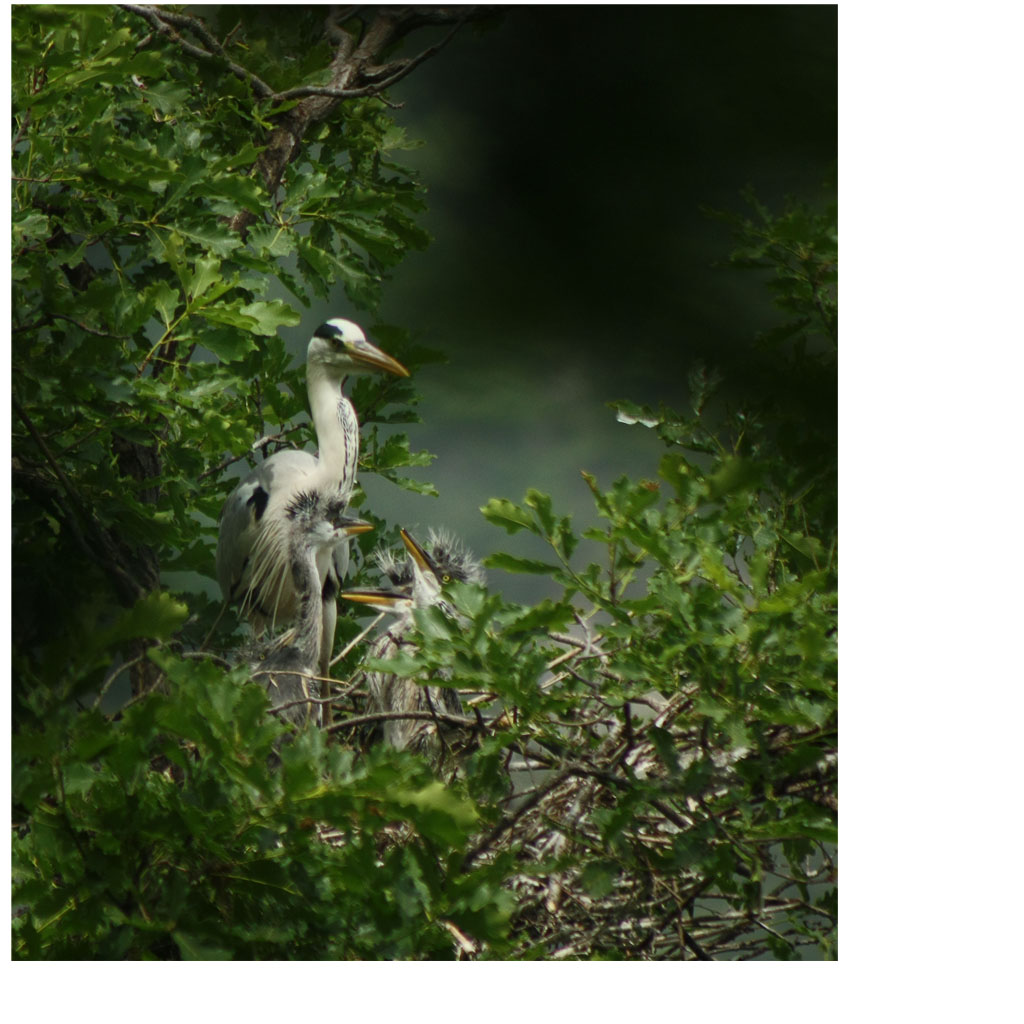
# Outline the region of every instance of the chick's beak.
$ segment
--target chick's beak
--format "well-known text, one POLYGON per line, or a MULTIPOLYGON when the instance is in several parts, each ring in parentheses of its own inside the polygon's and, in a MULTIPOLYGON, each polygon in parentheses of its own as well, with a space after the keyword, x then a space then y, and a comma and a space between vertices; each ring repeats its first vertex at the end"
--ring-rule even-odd
POLYGON ((351 589, 339 592, 341 597, 351 601, 369 606, 381 612, 397 612, 410 605, 412 600, 409 594, 400 590, 351 589))
POLYGON ((401 538, 408 552, 421 572, 427 573, 428 572, 436 576, 437 574, 433 561, 422 546, 403 528, 400 531, 401 538))
POLYGON ((342 530, 345 536, 353 536, 372 531, 374 527, 371 523, 355 518, 343 516, 338 521, 338 528, 342 530))

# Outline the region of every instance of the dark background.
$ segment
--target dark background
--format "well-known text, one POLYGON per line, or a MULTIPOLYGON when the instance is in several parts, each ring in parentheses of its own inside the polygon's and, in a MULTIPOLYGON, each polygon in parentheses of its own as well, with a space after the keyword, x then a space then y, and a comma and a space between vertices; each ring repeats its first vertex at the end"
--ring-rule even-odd
MULTIPOLYGON (((429 191, 426 224, 436 241, 394 270, 378 320, 411 329, 422 344, 444 351, 448 364, 425 367, 417 376, 423 423, 407 427, 413 446, 437 453, 436 464, 418 474, 439 486, 440 499, 410 494, 369 474, 361 478, 374 511, 415 531, 444 524, 461 534, 480 556, 497 549, 538 556, 544 548, 523 534, 510 538, 484 521, 477 509, 492 496, 520 501, 529 486, 551 493, 560 512, 572 512, 578 530, 597 518, 579 470, 595 473, 605 488, 618 476, 653 477, 662 448, 648 429, 619 424, 605 402, 616 398, 686 407, 686 373, 696 358, 724 369, 728 393, 737 398, 761 382, 764 356, 751 347, 753 336, 776 320, 762 277, 717 266, 732 248, 729 229, 701 208, 749 212, 739 192, 749 184, 762 202, 779 212, 787 195, 819 207, 834 199, 837 138, 837 10, 834 6, 516 7, 484 30, 466 26, 447 47, 392 90, 396 121, 425 146, 395 157, 419 171, 429 191)), ((493 572, 490 582, 515 600, 532 600, 544 595, 544 582, 493 572)), ((370 321, 341 297, 322 312, 370 321)), ((305 350, 306 323, 293 337, 297 354, 305 350)))

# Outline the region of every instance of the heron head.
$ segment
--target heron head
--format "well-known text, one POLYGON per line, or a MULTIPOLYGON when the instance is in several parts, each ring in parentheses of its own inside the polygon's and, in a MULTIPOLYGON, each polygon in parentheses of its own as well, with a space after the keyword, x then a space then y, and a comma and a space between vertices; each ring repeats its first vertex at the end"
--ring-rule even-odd
POLYGON ((346 514, 346 501, 333 494, 326 501, 324 512, 325 521, 332 530, 336 532, 339 538, 345 538, 372 531, 375 527, 370 523, 346 514))
POLYGON ((332 547, 344 539, 373 529, 372 524, 345 514, 345 502, 334 495, 325 495, 316 491, 305 491, 296 495, 285 508, 285 517, 296 531, 295 535, 305 537, 304 543, 314 547, 332 547))
POLYGON ((379 551, 376 558, 379 567, 391 584, 391 589, 354 589, 341 592, 343 598, 394 614, 407 614, 412 608, 439 605, 451 611, 443 592, 452 584, 458 582, 474 584, 484 583, 484 573, 479 564, 461 543, 446 531, 430 531, 427 544, 422 546, 406 529, 400 532, 408 557, 400 560, 391 551, 379 551))
POLYGON ((446 531, 430 530, 427 545, 422 545, 406 530, 402 528, 400 532, 415 576, 432 577, 438 587, 443 589, 453 582, 474 583, 484 583, 484 574, 479 564, 461 542, 446 531))
POLYGON ((338 377, 353 373, 387 372, 402 377, 409 377, 409 372, 403 365, 368 340, 360 327, 352 321, 340 318, 332 318, 319 326, 310 340, 307 351, 307 367, 320 367, 338 377))

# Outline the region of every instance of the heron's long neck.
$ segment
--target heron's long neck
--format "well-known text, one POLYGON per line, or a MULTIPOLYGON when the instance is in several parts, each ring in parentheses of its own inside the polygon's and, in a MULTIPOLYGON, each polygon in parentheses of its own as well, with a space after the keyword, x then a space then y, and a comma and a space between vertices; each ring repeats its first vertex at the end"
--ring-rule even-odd
POLYGON ((315 550, 295 545, 291 553, 292 573, 298 599, 298 608, 295 625, 296 637, 294 646, 301 652, 304 663, 311 667, 317 664, 322 638, 323 625, 321 601, 321 581, 318 569, 315 550))
POLYGON ((321 367, 314 366, 307 369, 307 387, 319 451, 319 466, 328 485, 349 494, 355 486, 359 449, 359 427, 354 408, 342 392, 340 381, 327 375, 321 367))

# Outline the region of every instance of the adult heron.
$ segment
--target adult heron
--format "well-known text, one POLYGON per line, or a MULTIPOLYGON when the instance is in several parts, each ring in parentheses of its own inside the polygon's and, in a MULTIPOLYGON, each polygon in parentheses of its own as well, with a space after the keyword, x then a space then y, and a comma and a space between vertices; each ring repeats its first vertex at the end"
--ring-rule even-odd
POLYGON ((266 688, 274 707, 282 708, 281 717, 298 725, 314 720, 318 725, 322 722, 321 705, 308 703, 321 697, 322 687, 317 669, 320 664, 324 625, 320 568, 323 553, 329 554, 342 542, 352 536, 373 529, 370 523, 344 515, 346 502, 339 494, 308 489, 293 495, 283 510, 281 532, 285 540, 286 565, 294 595, 296 611, 293 627, 274 639, 257 645, 247 653, 252 677, 266 688))
MULTIPOLYGON (((236 487, 224 505, 220 521, 216 559, 217 576, 226 602, 239 604, 242 613, 250 620, 257 635, 293 621, 298 611, 298 598, 288 560, 287 509, 298 494, 337 495, 346 505, 354 489, 359 452, 359 426, 354 407, 341 390, 346 376, 353 373, 386 372, 405 378, 410 374, 398 361, 369 342, 360 327, 351 321, 334 317, 319 326, 308 344, 306 365, 307 389, 319 450, 317 456, 298 449, 279 451, 265 460, 236 487)), ((341 538, 334 550, 321 547, 316 558, 321 585, 323 626, 319 664, 321 675, 328 675, 336 623, 338 582, 348 569, 348 541, 341 538)))
MULTIPOLYGON (((399 531, 408 556, 403 562, 387 551, 378 555, 378 564, 392 584, 391 589, 350 589, 340 593, 343 598, 394 614, 398 620, 379 637, 372 649, 372 657, 386 661, 400 648, 413 642, 409 636, 413 609, 438 605, 454 616, 455 612, 444 598, 444 591, 452 582, 483 583, 483 570, 464 546, 448 533, 431 531, 427 545, 423 547, 404 529, 399 531)), ((415 679, 378 671, 366 672, 370 713, 438 713, 461 716, 463 711, 458 693, 450 687, 420 684, 415 679)), ((389 718, 383 722, 383 741, 397 749, 411 749, 435 757, 441 744, 436 720, 432 718, 389 718)))

